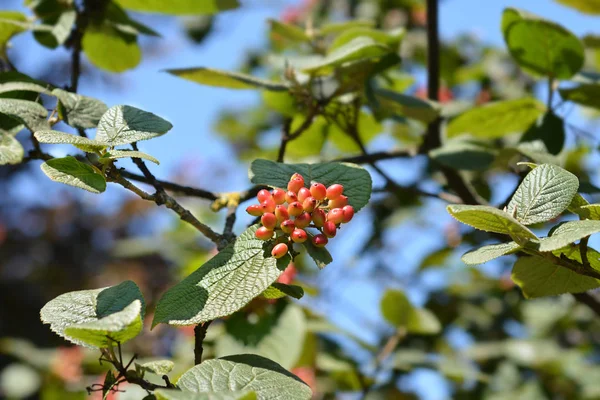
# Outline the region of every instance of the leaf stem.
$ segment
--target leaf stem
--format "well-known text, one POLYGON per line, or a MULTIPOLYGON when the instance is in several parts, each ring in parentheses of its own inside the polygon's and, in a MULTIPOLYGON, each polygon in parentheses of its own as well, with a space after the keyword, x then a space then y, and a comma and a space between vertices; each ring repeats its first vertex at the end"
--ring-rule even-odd
POLYGON ((194 354, 195 364, 197 365, 202 362, 203 348, 203 344, 208 328, 213 321, 207 321, 197 325, 194 329, 195 339, 194 354))

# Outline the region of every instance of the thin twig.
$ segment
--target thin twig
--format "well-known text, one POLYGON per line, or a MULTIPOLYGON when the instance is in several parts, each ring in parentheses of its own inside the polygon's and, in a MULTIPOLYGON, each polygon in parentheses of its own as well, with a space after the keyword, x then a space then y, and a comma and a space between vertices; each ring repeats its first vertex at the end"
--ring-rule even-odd
MULTIPOLYGON (((218 195, 212 192, 202 189, 178 184, 162 180, 155 179, 153 180, 165 189, 180 195, 184 195, 188 196, 201 198, 213 201, 218 199, 218 195)), ((123 170, 119 171, 123 177, 143 183, 152 184, 145 176, 123 170)))
POLYGON ((589 236, 587 236, 580 240, 579 246, 580 254, 582 260, 582 264, 586 267, 591 268, 588 258, 588 246, 589 236))
POLYGON ((289 118, 285 120, 282 129, 282 136, 277 158, 277 162, 283 162, 287 145, 291 141, 297 138, 312 125, 314 119, 318 113, 318 107, 312 107, 309 111, 307 116, 303 122, 295 131, 291 132, 291 127, 292 119, 289 118))
POLYGON ((207 331, 212 321, 208 321, 203 323, 198 324, 194 329, 195 339, 194 354, 195 364, 197 365, 202 362, 203 348, 203 342, 206 336, 207 331))

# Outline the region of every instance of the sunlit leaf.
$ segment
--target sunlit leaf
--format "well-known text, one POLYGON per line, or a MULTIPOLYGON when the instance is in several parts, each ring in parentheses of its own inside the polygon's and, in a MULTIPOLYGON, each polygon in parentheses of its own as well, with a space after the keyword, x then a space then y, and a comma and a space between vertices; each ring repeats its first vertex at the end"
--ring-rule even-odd
POLYGON ((72 156, 68 156, 63 158, 55 158, 44 162, 41 166, 42 171, 53 181, 80 188, 96 194, 104 192, 106 188, 106 179, 101 175, 90 165, 80 162, 72 156))

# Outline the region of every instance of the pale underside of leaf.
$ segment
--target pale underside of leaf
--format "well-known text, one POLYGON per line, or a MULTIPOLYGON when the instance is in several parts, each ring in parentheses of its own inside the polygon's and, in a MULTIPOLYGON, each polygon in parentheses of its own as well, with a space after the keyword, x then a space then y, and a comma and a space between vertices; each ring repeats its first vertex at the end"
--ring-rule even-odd
POLYGON ((152 113, 141 110, 134 107, 121 105, 112 107, 103 115, 99 122, 95 140, 108 143, 112 146, 124 145, 143 140, 147 140, 165 134, 172 128, 172 124, 160 117, 152 113))
POLYGON ((37 131, 34 135, 40 143, 53 144, 71 144, 82 150, 89 152, 93 152, 101 150, 109 146, 109 144, 72 134, 68 134, 63 132, 51 130, 52 131, 37 131))
POLYGON ((590 220, 583 220, 579 221, 574 221, 566 222, 557 227, 552 234, 552 236, 540 239, 538 250, 542 252, 549 252, 557 250, 586 237, 596 233, 600 232, 600 221, 590 220))
POLYGON ((470 251, 464 254, 461 259, 466 265, 475 265, 482 264, 502 256, 513 253, 521 249, 521 246, 515 242, 510 242, 504 243, 484 246, 470 251))
POLYGON ((145 153, 139 151, 129 150, 113 150, 102 157, 104 158, 112 159, 127 158, 138 158, 147 160, 156 164, 160 164, 159 160, 158 160, 152 156, 145 153))
POLYGON ((0 165, 14 164, 18 164, 22 161, 24 154, 24 150, 21 144, 13 137, 9 135, 0 132, 0 165))

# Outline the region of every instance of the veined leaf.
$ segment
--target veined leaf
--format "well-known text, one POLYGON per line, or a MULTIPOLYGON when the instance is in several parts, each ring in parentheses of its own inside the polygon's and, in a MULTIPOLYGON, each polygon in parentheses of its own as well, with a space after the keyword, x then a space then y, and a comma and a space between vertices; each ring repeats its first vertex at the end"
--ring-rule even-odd
POLYGON ((255 225, 249 228, 232 243, 222 250, 214 257, 181 282, 168 290, 159 301, 154 317, 153 326, 159 323, 167 323, 173 325, 192 325, 229 315, 240 309, 267 289, 278 277, 289 262, 289 256, 277 260, 270 255, 270 244, 255 238, 254 233, 259 226, 255 225))
POLYGON ((470 251, 464 254, 461 258, 466 265, 473 265, 482 264, 504 255, 511 254, 521 249, 521 246, 515 242, 510 242, 504 243, 484 246, 470 251))
POLYGON ((49 125, 46 119, 48 115, 48 111, 40 104, 32 101, 4 98, 0 98, 0 114, 4 114, 19 121, 25 125, 30 131, 34 132, 38 130, 48 129, 49 125))
POLYGON ((579 187, 579 182, 576 176, 565 170, 557 166, 549 164, 542 164, 533 169, 525 178, 519 186, 507 207, 507 212, 512 215, 515 215, 516 219, 525 225, 528 225, 547 221, 559 215, 569 206, 579 187))
POLYGON ((71 144, 82 150, 89 152, 96 152, 110 146, 109 144, 72 134, 68 134, 60 131, 48 130, 50 131, 38 131, 33 134, 40 143, 55 144, 71 144))
POLYGON ((8 81, 0 84, 0 94, 8 93, 13 92, 19 92, 23 91, 48 94, 51 94, 51 92, 48 88, 34 82, 20 81, 8 81))
POLYGON ((553 231, 551 236, 545 238, 541 238, 538 250, 542 252, 551 252, 562 248, 583 238, 591 235, 600 232, 600 221, 594 220, 581 220, 579 221, 572 221, 566 222, 560 225, 553 231))
POLYGON ((263 297, 267 299, 277 299, 289 296, 297 299, 301 299, 304 295, 304 290, 301 286, 293 285, 289 285, 277 282, 275 282, 265 290, 262 294, 263 297))
POLYGON ((41 166, 42 171, 53 181, 77 187, 97 194, 105 191, 106 187, 106 181, 104 177, 96 172, 90 165, 80 162, 72 156, 68 156, 63 158, 55 158, 44 162, 41 166))
POLYGON ((377 100, 384 109, 396 112, 405 117, 415 119, 424 123, 429 123, 436 119, 440 114, 441 109, 438 104, 429 100, 425 100, 384 89, 378 89, 375 94, 377 100))
POLYGON ((540 102, 533 98, 521 98, 523 99, 501 101, 474 108, 460 115, 456 118, 450 121, 447 127, 447 137, 450 138, 465 134, 470 134, 475 137, 490 139, 502 137, 514 133, 521 133, 526 131, 545 111, 545 106, 540 102))
POLYGON ((163 375, 167 374, 172 371, 175 365, 173 361, 169 360, 155 360, 151 361, 148 361, 141 364, 136 363, 136 367, 141 370, 154 373, 158 375, 163 375))
POLYGON ((187 80, 205 85, 234 89, 262 89, 274 91, 287 91, 288 87, 284 84, 265 80, 241 73, 212 69, 201 67, 196 68, 174 69, 166 70, 166 72, 187 80))
POLYGON ((176 384, 183 390, 197 393, 206 392, 235 391, 248 390, 256 392, 257 399, 264 400, 292 399, 297 400, 310 400, 313 395, 308 385, 276 363, 260 356, 246 354, 232 356, 216 359, 207 360, 184 373, 176 384))
POLYGON ((108 159, 113 160, 121 158, 138 158, 147 160, 152 162, 158 165, 160 162, 155 158, 145 153, 139 151, 127 150, 113 150, 103 155, 102 159, 108 159))
POLYGON ((194 393, 195 392, 184 391, 173 389, 159 389, 153 392, 157 400, 258 400, 255 391, 239 391, 232 392, 226 391, 194 393))
POLYGON ((101 101, 93 98, 69 92, 59 89, 54 89, 52 92, 58 99, 62 107, 59 107, 59 112, 66 123, 76 128, 80 128, 84 129, 97 127, 102 116, 109 108, 101 101))
POLYGON ((157 13, 175 15, 209 15, 217 13, 221 11, 230 10, 239 7, 239 0, 170 0, 168 3, 163 0, 116 0, 116 2, 126 9, 141 12, 157 13))
POLYGON ((344 189, 344 195, 348 196, 348 202, 358 211, 368 203, 370 197, 372 185, 370 174, 364 169, 358 165, 347 163, 338 163, 334 162, 315 164, 286 164, 260 159, 252 161, 250 168, 250 178, 252 183, 265 185, 282 188, 286 188, 290 178, 295 173, 299 173, 303 175, 306 184, 308 185, 313 181, 322 183, 326 186, 336 183, 343 185, 344 189))
POLYGON ((86 28, 82 41, 82 48, 90 62, 97 67, 101 69, 116 73, 120 73, 135 67, 140 63, 142 55, 136 36, 125 34, 106 22, 98 25, 92 24, 86 28))
POLYGON ((600 108, 600 84, 589 83, 587 84, 581 84, 578 86, 573 88, 569 88, 559 89, 559 93, 564 100, 569 101, 588 107, 596 108, 596 109, 600 108))
POLYGON ((579 293, 600 287, 600 280, 578 274, 564 267, 556 265, 541 257, 537 256, 532 256, 528 257, 522 257, 518 259, 513 268, 511 279, 522 289, 523 293, 526 298, 533 298, 547 296, 553 296, 568 293, 579 293))
POLYGON ((172 127, 171 123, 156 115, 130 106, 121 105, 112 107, 102 116, 99 122, 96 136, 96 140, 107 143, 112 146, 124 145, 143 140, 147 140, 167 133, 172 127))
POLYGON ((24 154, 24 150, 21 144, 13 136, 0 132, 0 165, 14 164, 18 164, 22 161, 24 154))
POLYGON ((505 234, 510 236, 518 243, 522 245, 532 240, 537 242, 538 238, 530 230, 514 218, 508 213, 490 206, 451 205, 447 207, 448 212, 457 220, 474 228, 485 231, 505 234))

